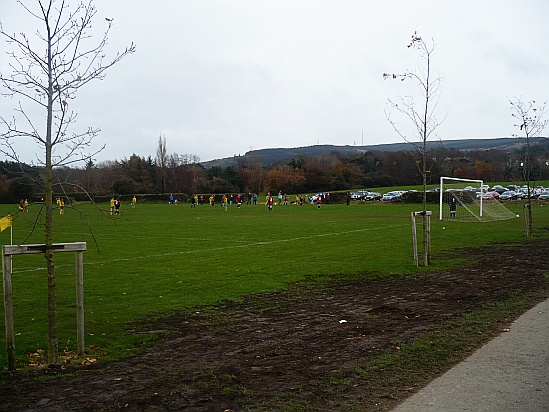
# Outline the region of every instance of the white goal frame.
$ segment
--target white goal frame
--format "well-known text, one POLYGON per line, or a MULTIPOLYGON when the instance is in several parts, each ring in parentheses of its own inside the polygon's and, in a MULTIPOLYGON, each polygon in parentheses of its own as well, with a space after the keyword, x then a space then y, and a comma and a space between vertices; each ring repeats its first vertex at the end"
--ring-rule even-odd
POLYGON ((480 217, 482 217, 483 209, 483 203, 482 188, 484 183, 483 180, 466 179, 458 178, 445 177, 441 177, 440 182, 439 210, 439 220, 443 220, 443 206, 444 184, 445 182, 452 181, 453 183, 457 183, 461 182, 466 183, 475 183, 479 184, 479 188, 481 189, 480 204, 480 217))

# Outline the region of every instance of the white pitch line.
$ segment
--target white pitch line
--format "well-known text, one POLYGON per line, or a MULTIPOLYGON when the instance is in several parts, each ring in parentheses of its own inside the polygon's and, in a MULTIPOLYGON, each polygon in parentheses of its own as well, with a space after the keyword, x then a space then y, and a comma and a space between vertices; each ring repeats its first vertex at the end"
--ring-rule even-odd
MULTIPOLYGON (((297 240, 303 240, 322 237, 343 235, 353 233, 384 229, 405 226, 403 223, 399 225, 394 225, 372 228, 356 229, 347 231, 339 232, 322 233, 313 235, 296 237, 288 239, 282 239, 266 241, 257 241, 244 244, 197 250, 173 252, 167 253, 143 255, 126 258, 111 259, 107 261, 89 262, 84 263, 85 266, 105 265, 106 264, 121 262, 134 261, 144 259, 172 256, 214 252, 233 249, 248 247, 268 245, 278 243, 293 242, 297 240)), ((35 267, 15 271, 12 273, 21 273, 45 270, 47 267, 35 267)), ((74 264, 66 264, 64 265, 56 265, 56 268, 74 267, 74 264)))
MULTIPOLYGON (((147 240, 156 239, 166 240, 189 241, 200 241, 209 242, 213 239, 209 238, 185 237, 159 237, 151 238, 151 236, 144 236, 134 235, 120 234, 114 233, 116 234, 94 234, 93 237, 98 238, 105 238, 116 237, 125 238, 128 236, 139 239, 140 238, 149 239, 147 240)), ((250 241, 242 240, 225 239, 221 238, 222 239, 216 239, 216 241, 236 242, 245 243, 250 243, 250 241)), ((68 235, 73 236, 76 234, 73 232, 61 232, 57 235, 68 235)), ((86 236, 92 236, 88 233, 85 233, 86 236)))

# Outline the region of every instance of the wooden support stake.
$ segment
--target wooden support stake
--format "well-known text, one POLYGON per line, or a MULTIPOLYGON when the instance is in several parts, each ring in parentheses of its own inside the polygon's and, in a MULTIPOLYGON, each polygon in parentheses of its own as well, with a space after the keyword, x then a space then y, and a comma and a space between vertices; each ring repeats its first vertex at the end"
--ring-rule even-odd
POLYGON ((523 216, 525 232, 526 237, 531 237, 529 222, 531 210, 530 209, 528 203, 524 203, 523 208, 523 216))
POLYGON ((417 244, 416 223, 416 213, 412 212, 411 214, 412 224, 412 233, 413 243, 414 263, 417 268, 419 266, 418 255, 417 244))
POLYGON ((424 265, 427 266, 430 264, 431 256, 431 241, 430 218, 432 213, 430 210, 425 212, 411 212, 412 224, 413 247, 414 251, 414 263, 416 267, 419 267, 419 260, 417 246, 416 216, 423 216, 425 220, 423 221, 426 226, 426 237, 427 235, 426 244, 426 254, 424 258, 424 265))
MULTIPOLYGON (((2 257, 3 277, 4 300, 5 314, 6 341, 8 360, 8 370, 12 371, 15 370, 15 345, 14 322, 12 295, 11 264, 11 257, 3 253, 2 257)), ((2 247, 5 249, 6 245, 2 247)))
POLYGON ((83 284, 84 280, 83 271, 83 252, 78 250, 75 254, 76 258, 76 300, 77 322, 77 350, 79 355, 83 355, 85 346, 84 321, 84 289, 83 284))
POLYGON ((15 341, 12 296, 11 263, 12 255, 45 253, 46 250, 54 250, 54 252, 75 252, 76 258, 76 283, 77 317, 77 349, 79 354, 83 354, 85 345, 84 335, 84 300, 83 277, 83 253, 87 248, 86 242, 76 242, 74 243, 57 243, 48 246, 43 244, 19 245, 6 245, 2 246, 2 259, 4 298, 5 315, 6 337, 6 343, 8 355, 8 370, 15 370, 15 341))
POLYGON ((427 265, 430 265, 431 261, 431 215, 427 213, 426 218, 426 222, 427 228, 426 232, 427 238, 427 265))

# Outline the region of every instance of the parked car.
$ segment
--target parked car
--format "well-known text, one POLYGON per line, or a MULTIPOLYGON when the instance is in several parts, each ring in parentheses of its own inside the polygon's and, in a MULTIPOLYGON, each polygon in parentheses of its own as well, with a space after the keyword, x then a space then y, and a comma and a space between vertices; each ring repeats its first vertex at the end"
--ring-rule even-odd
MULTIPOLYGON (((528 199, 528 188, 524 188, 524 187, 517 192, 522 199, 528 199)), ((530 189, 530 198, 534 199, 538 197, 538 196, 533 189, 530 189)))
POLYGON ((516 191, 509 190, 504 192, 499 196, 499 200, 517 200, 519 197, 516 191))
POLYGON ((546 189, 542 186, 536 186, 534 189, 534 191, 536 198, 543 193, 546 189))
POLYGON ((496 185, 492 187, 492 192, 498 192, 496 193, 501 194, 508 190, 508 189, 500 185, 496 185))
POLYGON ((383 195, 382 200, 385 201, 390 201, 398 199, 404 193, 406 193, 403 191, 392 191, 383 195))
POLYGON ((382 197, 380 193, 376 192, 370 192, 365 196, 364 200, 368 201, 372 201, 381 200, 382 197))
POLYGON ((533 198, 537 198, 538 194, 539 196, 539 191, 533 188, 528 188, 528 185, 524 185, 518 190, 523 194, 523 198, 528 198, 528 192, 530 192, 530 197, 533 198))
POLYGON ((352 192, 351 195, 351 199, 354 200, 362 200, 366 197, 369 192, 366 190, 358 190, 360 191, 352 192))
POLYGON ((482 199, 485 200, 489 200, 496 199, 496 200, 500 198, 500 194, 496 191, 491 191, 493 192, 487 192, 482 195, 482 199))
POLYGON ((549 200, 549 190, 545 189, 538 197, 538 200, 549 200))

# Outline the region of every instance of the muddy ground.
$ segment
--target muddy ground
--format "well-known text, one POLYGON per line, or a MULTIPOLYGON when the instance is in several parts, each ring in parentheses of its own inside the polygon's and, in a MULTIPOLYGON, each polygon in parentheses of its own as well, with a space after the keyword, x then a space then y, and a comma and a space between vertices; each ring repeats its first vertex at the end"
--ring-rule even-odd
MULTIPOLYGON (((257 294, 239 302, 224 302, 214 307, 202 308, 146 323, 146 330, 168 331, 167 338, 139 355, 113 363, 82 366, 66 366, 61 369, 38 369, 5 377, 0 391, 1 409, 12 411, 98 411, 220 411, 265 410, 293 410, 290 401, 324 402, 322 410, 345 410, 345 403, 354 398, 367 399, 368 387, 359 384, 333 385, 335 379, 348 382, 356 377, 356 366, 385 350, 399 350, 397 346, 431 331, 469 311, 480 308, 490 302, 505 300, 513 294, 546 289, 545 276, 549 268, 549 239, 540 239, 527 244, 501 245, 457 251, 459 255, 466 255, 473 266, 412 277, 397 277, 391 280, 366 281, 357 277, 343 279, 328 275, 322 285, 306 282, 283 292, 257 294), (59 375, 54 379, 43 379, 50 375, 59 375)), ((395 398, 375 403, 364 402, 364 410, 384 410, 395 403, 395 398)), ((407 395, 412 388, 403 388, 400 396, 407 395)), ((139 333, 146 332, 141 324, 139 333)))

